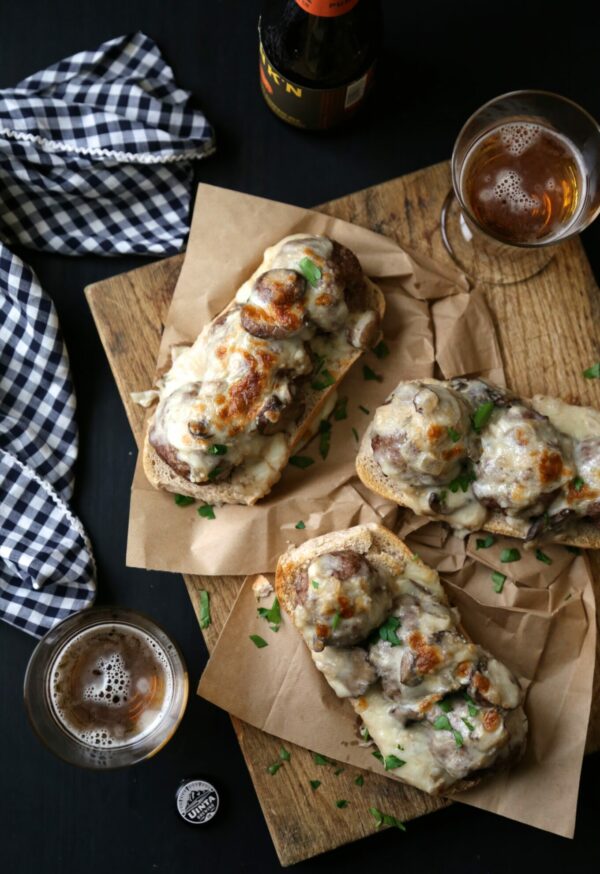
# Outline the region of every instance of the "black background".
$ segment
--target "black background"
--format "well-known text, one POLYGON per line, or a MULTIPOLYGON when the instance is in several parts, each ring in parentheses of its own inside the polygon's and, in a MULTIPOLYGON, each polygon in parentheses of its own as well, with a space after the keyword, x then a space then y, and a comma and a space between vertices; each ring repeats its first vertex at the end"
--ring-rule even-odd
MULTIPOLYGON (((0 87, 6 87, 58 59, 117 35, 141 29, 158 42, 182 87, 193 90, 218 134, 218 154, 198 164, 198 179, 308 207, 448 157, 461 122, 481 103, 499 93, 526 87, 553 89, 577 101, 599 118, 598 11, 590 18, 595 3, 512 0, 494 3, 386 0, 386 51, 381 65, 378 91, 357 125, 329 136, 307 135, 282 125, 263 105, 256 72, 258 0, 0 0, 0 87)), ((35 641, 3 623, 0 627, 0 866, 3 872, 78 872, 273 871, 280 869, 227 715, 193 695, 176 738, 153 760, 122 772, 94 774, 63 764, 40 746, 27 724, 21 698, 22 677, 35 641), (172 796, 180 779, 189 775, 212 775, 223 793, 225 807, 211 827, 195 830, 177 819, 172 796)), ((82 292, 85 284, 142 264, 144 259, 69 258, 21 252, 56 303, 71 358, 78 399, 81 438, 76 507, 93 540, 99 569, 98 603, 117 603, 141 609, 159 620, 182 645, 194 689, 207 654, 182 581, 178 576, 126 569, 124 563, 129 491, 135 456, 134 442, 82 292)), ((411 823, 405 835, 392 830, 299 865, 297 870, 399 870, 406 872, 597 871, 600 858, 597 817, 600 753, 584 761, 576 836, 572 842, 460 805, 411 823)), ((596 276, 600 276, 599 223, 583 235, 596 276)))

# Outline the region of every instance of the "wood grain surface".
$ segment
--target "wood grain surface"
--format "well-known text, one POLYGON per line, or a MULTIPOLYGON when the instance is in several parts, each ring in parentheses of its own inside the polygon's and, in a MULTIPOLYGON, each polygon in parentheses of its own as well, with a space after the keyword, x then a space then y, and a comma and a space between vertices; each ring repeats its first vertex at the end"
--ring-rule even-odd
MULTIPOLYGON (((485 293, 496 323, 509 387, 527 396, 541 391, 577 403, 587 403, 600 407, 600 382, 583 380, 581 370, 600 358, 600 294, 578 238, 559 246, 547 268, 532 280, 515 285, 485 286, 485 293)), ((266 768, 277 759, 279 740, 233 718, 232 721, 281 864, 288 865, 375 832, 376 826, 367 809, 374 806, 405 821, 438 809, 448 803, 365 771, 363 788, 355 785, 356 770, 349 768, 336 777, 334 769, 315 765, 310 752, 286 743, 293 759, 271 777, 266 768), (348 807, 339 810, 334 802, 342 798, 349 801, 348 807), (321 779, 321 787, 313 793, 310 780, 321 779)), ((145 411, 131 401, 130 392, 151 386, 162 329, 183 259, 183 254, 89 286, 86 295, 138 445, 142 441, 145 411)), ((445 162, 323 205, 319 210, 378 231, 440 261, 449 260, 439 230, 439 211, 450 186, 449 167, 445 162)), ((197 616, 201 589, 211 593, 212 625, 202 633, 211 652, 242 584, 241 577, 198 577, 186 575, 184 580, 197 616)), ((593 707, 587 746, 588 751, 600 748, 600 706, 593 707)), ((595 580, 600 582, 600 553, 590 554, 595 580)), ((593 700, 598 701, 599 673, 596 669, 593 700)), ((511 264, 507 259, 506 270, 510 276, 511 264)))

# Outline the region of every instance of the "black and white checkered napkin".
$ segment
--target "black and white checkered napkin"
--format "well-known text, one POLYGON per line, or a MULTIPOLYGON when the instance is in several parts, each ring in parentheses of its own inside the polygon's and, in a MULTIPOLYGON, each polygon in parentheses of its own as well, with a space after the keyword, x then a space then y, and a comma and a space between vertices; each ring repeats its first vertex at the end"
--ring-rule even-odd
POLYGON ((94 51, 81 52, 23 80, 17 87, 0 91, 0 239, 9 244, 18 242, 29 247, 72 255, 171 254, 180 251, 188 233, 192 178, 192 161, 214 152, 214 132, 201 111, 192 107, 190 93, 176 87, 172 69, 166 64, 153 40, 141 33, 108 41, 94 51))
MULTIPOLYGON (((64 254, 168 254, 181 250, 188 231, 192 178, 191 161, 214 151, 213 131, 202 113, 190 105, 190 94, 177 88, 171 71, 150 39, 140 33, 106 42, 96 51, 82 52, 24 80, 16 88, 0 91, 0 240, 64 254)), ((90 543, 79 520, 69 511, 77 446, 74 392, 54 307, 30 269, 0 241, 0 618, 39 637, 58 621, 92 603, 95 592, 95 570, 90 543)))

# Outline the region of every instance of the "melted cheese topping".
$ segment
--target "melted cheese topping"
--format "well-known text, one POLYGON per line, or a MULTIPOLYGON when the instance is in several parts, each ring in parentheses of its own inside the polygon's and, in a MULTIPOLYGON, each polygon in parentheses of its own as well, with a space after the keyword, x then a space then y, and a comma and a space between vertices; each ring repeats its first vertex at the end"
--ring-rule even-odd
POLYGON ((312 659, 338 697, 350 697, 382 756, 399 758, 404 764, 391 770, 404 781, 428 792, 438 792, 473 772, 488 767, 507 754, 509 746, 522 742, 526 720, 520 709, 522 693, 517 681, 502 664, 465 638, 458 629, 459 615, 448 603, 437 573, 414 559, 402 560, 377 551, 371 542, 364 555, 346 550, 318 555, 306 567, 307 590, 295 608, 293 619, 312 651, 312 659), (320 621, 337 615, 335 630, 320 640, 314 632, 320 621), (514 725, 520 736, 513 737, 509 714, 518 709, 522 717, 514 725))
MULTIPOLYGON (((150 430, 150 441, 168 463, 183 468, 191 482, 203 482, 244 465, 244 478, 271 480, 273 471, 279 471, 286 463, 289 446, 301 406, 296 406, 299 380, 314 372, 314 382, 325 369, 336 379, 341 366, 358 350, 347 339, 347 330, 364 312, 350 315, 345 300, 345 288, 330 261, 335 245, 327 237, 298 235, 286 238, 266 251, 263 263, 237 293, 235 305, 206 326, 191 347, 175 349, 171 368, 158 383, 159 402, 150 430), (275 309, 256 285, 262 276, 276 268, 296 278, 302 299, 286 308, 275 309), (242 321, 247 304, 262 313, 260 325, 270 332, 274 313, 282 318, 293 311, 298 329, 283 337, 268 332, 268 340, 262 332, 242 321), (300 263, 307 257, 320 272, 316 287, 302 277, 300 263), (322 362, 315 373, 315 359, 322 362)), ((323 390, 330 391, 325 378, 323 390)), ((140 402, 151 400, 144 394, 140 402)))
POLYGON ((403 383, 394 392, 388 402, 377 410, 366 439, 370 451, 383 473, 401 487, 403 503, 419 515, 441 517, 457 530, 466 532, 482 528, 491 512, 501 511, 511 518, 511 524, 525 537, 532 522, 548 512, 550 520, 549 526, 565 524, 565 509, 579 516, 600 515, 600 412, 590 408, 573 406, 556 399, 535 396, 530 406, 482 380, 461 380, 454 383, 403 383), (490 400, 495 404, 491 415, 478 432, 472 427, 471 418, 479 407, 490 400), (449 455, 453 445, 457 455, 449 455))

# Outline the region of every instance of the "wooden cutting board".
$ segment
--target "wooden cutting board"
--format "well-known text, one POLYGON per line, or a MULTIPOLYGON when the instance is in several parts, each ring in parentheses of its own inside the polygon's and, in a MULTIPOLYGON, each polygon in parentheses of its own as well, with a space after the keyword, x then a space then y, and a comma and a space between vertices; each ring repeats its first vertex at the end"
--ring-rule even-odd
MULTIPOLYGON (((565 242, 545 271, 526 283, 486 287, 485 292, 499 335, 508 384, 526 397, 541 392, 600 407, 600 381, 583 380, 581 370, 600 359, 600 293, 578 238, 565 242)), ((442 807, 448 803, 366 772, 363 788, 354 785, 354 768, 335 777, 333 770, 315 765, 309 752, 286 743, 293 759, 273 777, 266 770, 277 758, 279 740, 233 718, 233 724, 281 864, 288 865, 373 833, 377 828, 367 809, 372 806, 406 821, 442 807), (341 797, 351 802, 346 809, 337 809, 334 802, 341 797), (319 778, 323 784, 313 794, 309 780, 319 778)), ((179 255, 87 287, 86 295, 138 445, 142 439, 145 411, 132 403, 129 392, 151 386, 162 329, 184 256, 179 255)), ((450 187, 449 165, 442 163, 320 206, 321 211, 390 236, 419 252, 448 261, 439 230, 440 209, 450 187)), ((199 616, 199 590, 210 591, 213 624, 202 633, 211 652, 242 584, 242 578, 183 576, 195 611, 199 616)), ((596 670, 593 707, 587 750, 600 749, 600 679, 596 670)), ((600 551, 591 557, 594 574, 600 587, 600 551)))

